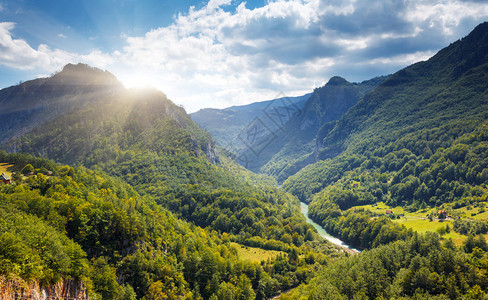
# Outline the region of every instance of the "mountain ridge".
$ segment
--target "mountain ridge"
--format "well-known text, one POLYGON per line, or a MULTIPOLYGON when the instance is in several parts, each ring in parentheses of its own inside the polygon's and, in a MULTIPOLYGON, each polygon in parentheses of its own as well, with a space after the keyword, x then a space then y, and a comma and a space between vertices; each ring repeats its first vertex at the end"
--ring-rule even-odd
POLYGON ((282 97, 271 100, 262 101, 240 106, 232 106, 227 108, 221 109, 206 108, 190 114, 190 117, 203 128, 208 131, 216 141, 218 145, 234 152, 241 152, 245 146, 239 143, 239 135, 243 134, 247 126, 257 119, 264 123, 267 127, 272 128, 277 126, 268 117, 268 113, 274 113, 277 111, 285 112, 282 117, 287 120, 290 116, 285 110, 297 111, 303 108, 304 104, 311 94, 295 97, 282 97))
POLYGON ((8 139, 21 135, 42 124, 47 121, 72 110, 94 102, 101 97, 107 97, 122 90, 124 86, 110 73, 81 63, 76 65, 68 64, 59 72, 50 77, 31 80, 0 90, 0 114, 4 128, 0 133, 0 145, 8 139))
MULTIPOLYGON (((447 98, 450 96, 449 85, 459 79, 460 72, 468 65, 475 67, 475 62, 482 63, 483 59, 479 59, 488 47, 478 39, 482 36, 488 43, 488 23, 481 23, 469 35, 462 39, 441 50, 429 60, 414 64, 397 72, 390 77, 373 93, 368 95, 347 113, 339 122, 338 126, 332 130, 330 134, 321 138, 324 149, 319 150, 319 157, 323 159, 333 157, 327 154, 327 148, 335 149, 344 148, 341 145, 340 136, 345 136, 354 128, 360 128, 374 124, 377 117, 368 117, 373 108, 382 106, 382 115, 388 115, 385 111, 391 107, 386 101, 396 95, 395 97, 405 97, 404 94, 409 92, 409 87, 415 84, 417 85, 417 95, 411 99, 434 99, 440 95, 447 98), (479 45, 477 52, 473 52, 472 44, 479 45), (429 81, 435 81, 436 85, 429 85, 429 81), (465 58, 464 51, 470 54, 465 58)), ((397 109, 399 114, 408 118, 404 109, 397 109)), ((429 102, 422 103, 416 100, 420 110, 429 102)), ((447 103, 438 109, 441 112, 448 108, 447 103)), ((488 55, 484 53, 484 64, 488 59, 488 55)), ((410 119, 411 124, 415 124, 417 119, 410 119)), ((337 154, 337 149, 331 152, 337 154)), ((465 81, 464 86, 469 83, 465 81)))
MULTIPOLYGON (((314 195, 331 186, 349 171, 386 173, 400 171, 386 163, 380 172, 377 168, 384 159, 399 156, 411 157, 410 167, 414 168, 421 160, 429 160, 433 154, 444 157, 443 150, 453 148, 458 140, 472 132, 483 131, 480 127, 487 122, 488 114, 487 82, 488 58, 485 52, 488 41, 488 22, 478 26, 467 36, 441 50, 429 60, 414 64, 395 73, 362 99, 353 107, 333 126, 323 132, 319 142, 318 156, 321 161, 287 179, 283 186, 304 201, 314 201, 314 195), (466 49, 478 51, 462 55, 466 49), (362 162, 366 164, 363 169, 358 170, 362 162), (460 73, 468 65, 472 67, 460 73), (371 164, 371 159, 377 162, 371 164)), ((434 197, 431 203, 437 202, 440 195, 444 195, 448 200, 453 198, 436 191, 438 185, 430 183, 430 198, 434 197)), ((425 182, 421 180, 412 185, 412 198, 407 203, 413 201, 413 192, 423 183, 429 187, 429 181, 425 182)), ((467 178, 457 178, 452 184, 465 184, 467 178)), ((435 165, 436 161, 430 161, 421 168, 435 165)), ((476 166, 471 166, 476 173, 481 171, 476 166)), ((400 162, 403 167, 409 160, 400 162)), ((468 145, 466 149, 470 149, 476 145, 468 145)), ((485 164, 478 160, 480 166, 485 164)), ((388 193, 386 188, 382 193, 388 193)), ((395 195, 396 191, 390 194, 395 195)), ((429 204, 429 200, 424 201, 429 204)))
POLYGON ((316 161, 316 145, 315 138, 321 127, 330 122, 334 122, 338 119, 364 95, 387 77, 378 77, 358 83, 350 83, 343 78, 336 76, 331 78, 327 84, 314 90, 302 109, 298 111, 275 131, 271 131, 261 128, 264 133, 246 145, 248 149, 236 156, 241 158, 241 162, 253 171, 265 173, 274 177, 281 182, 307 165, 316 161), (255 145, 263 145, 267 145, 266 150, 258 146, 259 151, 254 150, 255 145), (266 141, 272 141, 267 144, 266 141))

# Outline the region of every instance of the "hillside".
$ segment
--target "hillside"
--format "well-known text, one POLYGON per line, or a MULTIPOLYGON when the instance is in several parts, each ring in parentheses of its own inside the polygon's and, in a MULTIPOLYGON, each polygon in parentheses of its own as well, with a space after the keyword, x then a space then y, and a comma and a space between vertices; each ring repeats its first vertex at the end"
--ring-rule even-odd
POLYGON ((182 108, 178 107, 159 91, 143 89, 139 90, 123 90, 118 94, 98 100, 96 104, 73 110, 35 128, 31 132, 4 144, 5 148, 50 158, 59 162, 83 166, 104 171, 125 181, 141 194, 147 196, 176 213, 181 217, 203 227, 210 226, 216 230, 233 234, 246 233, 240 237, 241 241, 262 246, 270 240, 276 250, 289 250, 291 243, 299 247, 304 241, 307 226, 300 213, 296 200, 272 187, 263 185, 258 188, 239 179, 231 173, 231 162, 224 164, 220 163, 213 141, 208 134, 194 123, 182 108), (283 232, 272 229, 277 219, 290 224, 291 231, 285 237, 283 232), (299 234, 294 241, 287 238, 295 233, 299 234))
POLYGON ((192 122, 184 110, 173 103, 160 91, 149 89, 124 90, 105 98, 103 93, 99 95, 94 103, 80 107, 59 115, 54 119, 35 128, 30 132, 25 134, 23 138, 6 141, 3 145, 8 150, 25 152, 52 157, 61 162, 74 164, 83 163, 90 166, 102 161, 100 150, 106 150, 106 146, 114 146, 121 150, 128 150, 131 146, 158 151, 171 153, 178 149, 182 148, 198 157, 202 155, 207 156, 210 161, 215 162, 218 158, 210 136, 192 122), (164 140, 158 140, 157 133, 158 129, 162 131, 161 136, 164 140))
POLYGON ((210 108, 202 109, 194 113, 190 114, 191 118, 200 126, 209 132, 216 141, 217 145, 226 148, 232 148, 228 150, 242 151, 244 146, 238 142, 238 137, 248 125, 255 119, 259 119, 268 127, 272 128, 276 126, 267 115, 280 111, 282 114, 283 122, 285 122, 291 117, 291 113, 285 113, 288 111, 294 112, 302 109, 311 94, 307 94, 299 97, 283 97, 271 100, 251 103, 247 105, 235 106, 223 109, 214 109, 210 108), (238 150, 233 147, 241 147, 238 150))
POLYGON ((3 126, 0 136, 0 144, 13 137, 21 135, 51 119, 77 108, 94 103, 98 100, 120 92, 123 88, 122 84, 110 73, 82 64, 74 65, 68 64, 58 73, 50 77, 37 79, 24 82, 18 85, 0 90, 0 116, 3 126))
MULTIPOLYGON (((329 161, 323 161, 303 171, 286 183, 287 190, 294 191, 296 195, 300 190, 307 191, 299 197, 303 200, 310 199, 312 195, 335 180, 321 172, 338 165, 342 171, 352 170, 368 159, 376 167, 386 164, 381 172, 399 170, 413 158, 411 166, 414 170, 419 162, 430 159, 435 152, 442 154, 446 149, 462 143, 456 147, 464 148, 462 140, 469 139, 472 146, 476 146, 475 141, 483 138, 468 138, 472 134, 479 136, 484 130, 484 123, 488 117, 486 108, 488 104, 486 93, 487 86, 486 75, 487 62, 486 53, 486 41, 488 37, 488 24, 484 23, 478 26, 470 35, 442 50, 428 61, 415 64, 394 74, 372 92, 367 95, 344 115, 335 126, 322 134, 318 156, 322 158, 333 158, 329 161), (307 184, 319 185, 317 189, 294 189, 294 183, 303 183, 304 179, 298 177, 311 175, 307 184), (380 163, 385 158, 388 162, 380 163)), ((466 152, 458 157, 452 157, 448 160, 454 164, 466 162, 466 152)))
MULTIPOLYGON (((468 36, 444 49, 427 61, 417 63, 394 74, 377 89, 369 94, 344 116, 333 130, 322 134, 321 141, 320 158, 332 157, 343 151, 356 152, 372 151, 392 143, 397 140, 402 140, 401 145, 396 145, 396 150, 406 147, 418 154, 425 149, 413 149, 408 143, 420 130, 459 125, 468 122, 471 126, 452 133, 451 136, 458 137, 463 133, 472 131, 474 126, 485 120, 486 90, 485 80, 488 45, 486 45, 488 24, 484 23, 475 28, 468 36)), ((451 141, 447 140, 439 133, 420 140, 425 141, 439 141, 440 144, 426 145, 434 153, 439 146, 447 146, 451 141)))
MULTIPOLYGON (((486 200, 486 184, 488 179, 487 148, 488 90, 487 72, 488 68, 488 22, 477 27, 466 37, 448 46, 427 61, 417 63, 394 74, 350 109, 328 133, 324 134, 319 156, 327 159, 308 167, 286 181, 283 187, 304 201, 311 202, 310 215, 332 232, 361 247, 370 247, 379 241, 374 235, 363 238, 365 227, 370 229, 376 224, 366 218, 371 215, 368 211, 356 215, 350 208, 359 205, 372 204, 383 201, 392 208, 398 206, 410 211, 434 209, 433 214, 437 211, 447 211, 449 215, 461 217, 459 209, 467 206, 484 207, 486 200), (356 231, 353 235, 350 227, 352 220, 356 220, 356 231), (357 225, 357 218, 361 219, 362 227, 357 225)), ((396 227, 397 234, 403 229, 396 227)))
POLYGON ((312 279, 308 285, 303 285, 284 296, 280 298, 285 300, 296 299, 354 299, 358 298, 369 299, 462 299, 483 299, 486 295, 486 286, 483 282, 487 279, 483 272, 486 247, 470 253, 466 253, 463 248, 457 248, 451 243, 442 241, 436 233, 431 233, 417 236, 368 251, 361 255, 334 262, 328 268, 323 268, 319 276, 312 279), (469 270, 469 277, 463 270, 469 270))
MULTIPOLYGON (((232 235, 222 235, 211 229, 203 229, 180 219, 148 198, 140 195, 121 179, 109 176, 103 172, 89 170, 83 167, 74 168, 24 154, 10 154, 0 151, 0 161, 9 163, 11 171, 17 174, 26 173, 31 168, 36 175, 14 176, 12 185, 0 184, 0 295, 4 298, 33 297, 42 293, 51 298, 78 298, 87 296, 91 299, 159 299, 163 298, 180 299, 207 299, 215 295, 223 299, 221 295, 229 291, 243 299, 265 299, 302 281, 313 274, 313 266, 294 255, 275 251, 267 256, 266 262, 244 260, 239 253, 240 245, 231 243, 232 235)), ((325 255, 303 248, 293 250, 325 262, 325 255)))
POLYGON ((324 226, 327 231, 353 246, 369 250, 358 256, 333 263, 307 285, 304 285, 283 299, 317 298, 324 296, 337 299, 365 298, 466 299, 486 296, 486 275, 478 272, 488 257, 486 216, 488 172, 488 95, 488 22, 478 26, 467 36, 443 49, 427 61, 417 63, 395 73, 357 103, 333 126, 321 132, 317 156, 323 160, 307 167, 285 181, 283 189, 310 203, 309 210, 310 217, 324 226), (460 270, 469 270, 473 277, 460 270))
POLYGON ((340 77, 331 77, 327 84, 320 88, 316 88, 301 110, 297 110, 289 120, 284 121, 275 116, 270 117, 279 125, 272 129, 258 122, 253 122, 246 129, 248 134, 241 140, 248 147, 237 155, 237 161, 253 171, 260 172, 273 176, 280 182, 292 175, 308 164, 315 162, 316 137, 319 131, 323 131, 322 127, 330 127, 337 120, 364 95, 385 79, 385 77, 376 78, 360 83, 351 83, 340 77), (248 133, 258 132, 252 136, 248 133))

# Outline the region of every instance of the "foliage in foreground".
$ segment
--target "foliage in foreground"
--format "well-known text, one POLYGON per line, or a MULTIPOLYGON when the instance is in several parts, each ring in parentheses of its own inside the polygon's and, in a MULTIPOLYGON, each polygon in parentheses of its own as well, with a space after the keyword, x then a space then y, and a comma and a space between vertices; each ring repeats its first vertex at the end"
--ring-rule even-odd
POLYGON ((350 257, 333 263, 327 267, 307 285, 302 285, 291 294, 280 299, 392 299, 396 298, 433 299, 482 299, 487 296, 488 286, 488 277, 486 271, 488 264, 488 256, 486 242, 483 237, 476 238, 476 247, 470 249, 456 248, 450 240, 442 243, 439 236, 435 233, 427 233, 423 235, 416 234, 404 241, 399 241, 364 252, 357 256, 350 257))
POLYGON ((230 299, 264 299, 279 292, 297 285, 313 275, 319 263, 326 263, 324 254, 314 253, 308 246, 291 247, 289 252, 261 264, 239 260, 236 247, 232 246, 228 236, 209 231, 180 220, 148 198, 139 196, 130 186, 118 179, 97 171, 92 171, 82 167, 59 166, 47 160, 20 154, 7 154, 0 152, 0 160, 15 164, 19 172, 26 164, 31 164, 37 170, 44 168, 53 172, 53 177, 39 173, 9 185, 0 184, 0 267, 0 276, 19 277, 27 281, 35 280, 46 287, 64 278, 71 278, 83 281, 94 299, 100 297, 104 299, 136 298, 157 299, 167 297, 173 299, 208 299, 214 297, 221 299, 233 295, 230 299), (298 258, 301 253, 306 258, 298 258))

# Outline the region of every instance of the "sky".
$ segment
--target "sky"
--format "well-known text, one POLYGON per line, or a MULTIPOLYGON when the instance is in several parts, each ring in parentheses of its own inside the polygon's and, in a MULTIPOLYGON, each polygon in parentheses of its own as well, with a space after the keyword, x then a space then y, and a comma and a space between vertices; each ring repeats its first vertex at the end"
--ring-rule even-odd
POLYGON ((248 1, 222 0, 199 1, 189 0, 170 1, 164 0, 52 0, 46 1, 30 0, 0 1, 0 89, 27 80, 49 76, 59 71, 68 63, 84 63, 111 72, 127 87, 152 86, 162 91, 175 103, 183 106, 189 113, 207 107, 221 108, 272 99, 279 95, 296 96, 305 94, 325 84, 331 76, 339 75, 352 82, 358 82, 382 75, 391 74, 413 63, 428 59, 438 51, 466 35, 477 25, 488 20, 488 2, 484 0, 255 0, 248 1))

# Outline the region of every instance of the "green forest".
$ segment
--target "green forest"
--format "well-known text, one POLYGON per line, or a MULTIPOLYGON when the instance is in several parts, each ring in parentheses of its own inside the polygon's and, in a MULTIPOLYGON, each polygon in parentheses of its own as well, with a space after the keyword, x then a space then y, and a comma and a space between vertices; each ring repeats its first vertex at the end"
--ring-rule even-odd
MULTIPOLYGON (((315 233, 304 223, 303 218, 274 220, 268 231, 277 234, 278 228, 287 232, 280 235, 289 237, 278 240, 244 231, 233 234, 209 226, 205 229, 182 220, 149 197, 142 196, 126 183, 103 172, 57 164, 28 155, 0 153, 0 160, 13 164, 11 170, 19 174, 33 168, 35 175, 19 175, 12 185, 0 185, 0 215, 2 219, 0 240, 1 274, 12 280, 29 281, 35 280, 46 287, 64 278, 83 282, 91 299, 165 299, 264 299, 295 286, 313 276, 321 265, 327 264, 330 254, 335 255, 330 247, 318 241, 315 233), (283 253, 260 263, 240 260, 236 247, 230 241, 273 249, 282 249, 283 253), (301 223, 305 232, 295 239, 291 227, 301 223)), ((236 226, 245 229, 246 218, 242 217, 236 226)))
POLYGON ((487 244, 483 237, 473 241, 474 248, 470 248, 467 243, 464 248, 457 247, 448 241, 442 242, 436 232, 422 235, 415 234, 402 240, 374 248, 359 255, 336 261, 327 267, 322 269, 318 276, 312 279, 309 284, 302 286, 281 299, 404 299, 408 298, 419 299, 484 299, 488 283, 486 271, 488 261, 487 244))

